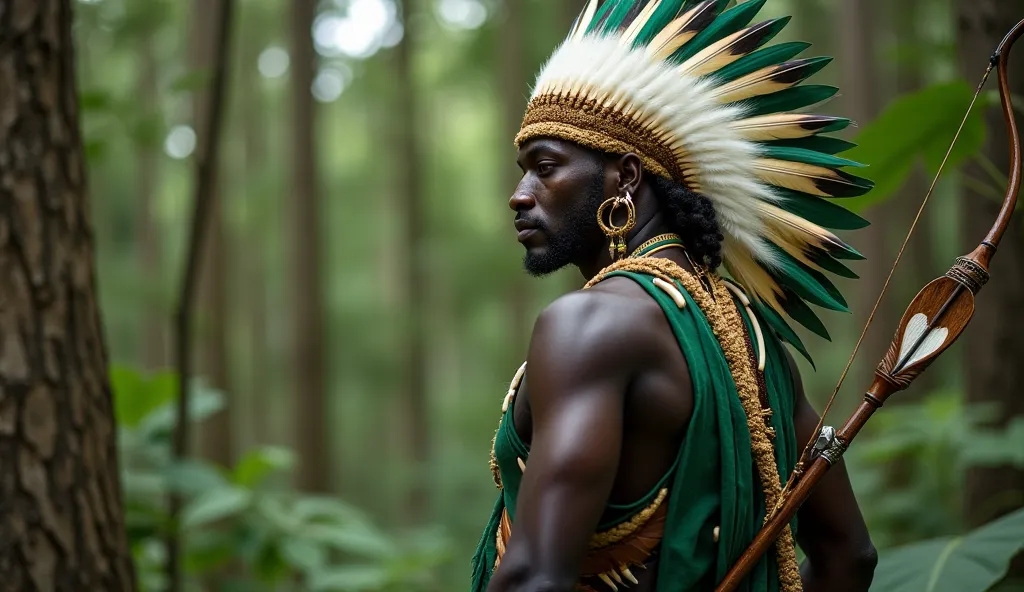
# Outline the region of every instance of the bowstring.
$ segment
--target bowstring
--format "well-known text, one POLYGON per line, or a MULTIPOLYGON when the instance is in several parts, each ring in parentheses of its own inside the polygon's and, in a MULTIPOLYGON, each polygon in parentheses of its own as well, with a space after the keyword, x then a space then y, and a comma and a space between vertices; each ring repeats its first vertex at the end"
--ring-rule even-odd
POLYGON ((996 63, 995 59, 990 61, 956 133, 921 204, 891 268, 848 361, 830 398, 820 416, 818 424, 803 451, 780 496, 778 502, 773 510, 773 514, 779 509, 793 486, 803 472, 803 467, 809 457, 810 452, 824 425, 827 416, 840 390, 872 323, 890 283, 920 219, 927 205, 945 166, 978 98, 996 63))

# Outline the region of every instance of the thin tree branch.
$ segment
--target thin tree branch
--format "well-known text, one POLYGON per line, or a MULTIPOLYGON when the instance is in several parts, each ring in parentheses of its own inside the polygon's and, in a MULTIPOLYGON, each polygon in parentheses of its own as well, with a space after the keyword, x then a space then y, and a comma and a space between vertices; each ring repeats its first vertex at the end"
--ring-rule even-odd
MULTIPOLYGON (((196 154, 196 174, 194 180, 194 203, 185 270, 176 311, 175 352, 179 384, 172 458, 178 463, 186 457, 189 438, 189 410, 191 339, 191 319, 200 267, 205 229, 214 196, 214 173, 217 168, 226 90, 231 25, 234 14, 234 0, 221 0, 220 5, 213 78, 205 111, 207 120, 201 128, 206 132, 200 139, 199 149, 196 154)), ((177 492, 172 490, 169 505, 170 523, 166 541, 167 559, 166 570, 169 592, 180 592, 182 588, 180 514, 182 501, 177 492)))

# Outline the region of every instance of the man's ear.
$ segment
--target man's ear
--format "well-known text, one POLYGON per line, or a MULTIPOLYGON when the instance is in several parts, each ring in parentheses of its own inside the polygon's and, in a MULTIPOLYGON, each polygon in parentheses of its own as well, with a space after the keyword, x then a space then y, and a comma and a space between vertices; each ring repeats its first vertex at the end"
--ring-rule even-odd
POLYGON ((619 175, 618 187, 619 195, 625 195, 627 191, 632 195, 636 195, 643 179, 643 167, 641 159, 634 153, 629 153, 620 157, 616 165, 619 175))

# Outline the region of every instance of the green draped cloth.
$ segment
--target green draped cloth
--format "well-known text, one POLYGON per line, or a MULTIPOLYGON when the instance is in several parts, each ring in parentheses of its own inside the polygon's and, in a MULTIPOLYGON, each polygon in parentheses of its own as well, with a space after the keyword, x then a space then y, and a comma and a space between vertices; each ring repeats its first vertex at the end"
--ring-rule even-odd
MULTIPOLYGON (((713 589, 746 548, 765 519, 765 499, 752 454, 747 422, 724 353, 702 311, 678 281, 676 285, 688 304, 681 310, 664 291, 655 286, 650 275, 616 270, 607 276, 626 276, 641 285, 662 307, 689 366, 694 394, 693 415, 673 466, 660 485, 669 487, 668 514, 660 552, 657 586, 658 592, 686 592, 713 589), (719 541, 714 540, 714 527, 720 527, 719 541)), ((514 526, 514 513, 521 477, 517 457, 528 458, 528 450, 515 433, 510 413, 505 414, 495 438, 495 454, 503 484, 472 561, 471 592, 485 592, 496 560, 496 537, 502 512, 507 507, 514 526)), ((765 371, 769 404, 774 412, 769 420, 777 435, 773 441, 780 478, 784 484, 798 457, 794 425, 794 381, 781 341, 767 330, 767 323, 760 321, 767 351, 765 371)), ((738 590, 745 592, 777 592, 780 587, 774 547, 758 564, 738 590)), ((646 498, 628 506, 609 506, 616 522, 601 524, 601 530, 628 519, 652 500, 657 488, 646 498)), ((743 306, 737 303, 752 342, 756 343, 750 321, 743 306)))

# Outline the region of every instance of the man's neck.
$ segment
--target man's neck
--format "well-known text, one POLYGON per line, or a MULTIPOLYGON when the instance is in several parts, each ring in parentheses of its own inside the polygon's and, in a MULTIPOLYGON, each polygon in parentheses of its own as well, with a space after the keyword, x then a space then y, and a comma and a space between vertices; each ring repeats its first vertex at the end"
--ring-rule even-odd
MULTIPOLYGON (((671 232, 662 214, 658 212, 634 230, 627 239, 627 253, 632 253, 641 245, 654 237, 671 232)), ((612 262, 606 246, 596 258, 585 264, 576 265, 587 282, 612 262)), ((652 257, 663 257, 669 259, 678 264, 688 271, 694 272, 682 249, 665 249, 652 255, 652 257)))

